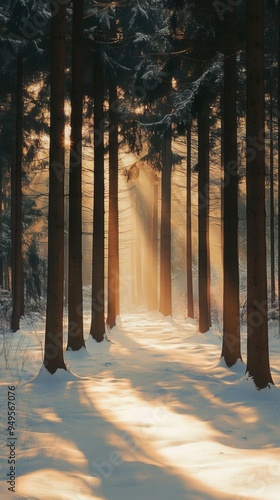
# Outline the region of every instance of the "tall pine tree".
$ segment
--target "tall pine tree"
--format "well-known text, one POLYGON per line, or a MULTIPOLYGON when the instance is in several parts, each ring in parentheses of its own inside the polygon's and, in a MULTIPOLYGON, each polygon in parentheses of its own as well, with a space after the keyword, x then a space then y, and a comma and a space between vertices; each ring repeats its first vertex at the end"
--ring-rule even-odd
POLYGON ((247 150, 246 161, 247 213, 247 373, 253 380, 258 389, 263 389, 273 383, 270 371, 269 360, 268 335, 266 247, 265 187, 265 115, 264 92, 264 2, 260 0, 247 0, 246 21, 246 81, 247 85, 246 92, 246 128, 247 150))
POLYGON ((63 311, 64 259, 64 182, 65 160, 65 146, 64 142, 65 132, 65 115, 64 111, 65 89, 65 53, 66 31, 66 4, 57 4, 58 13, 51 19, 51 48, 50 52, 51 62, 50 87, 50 146, 49 169, 49 201, 48 224, 48 272, 47 295, 46 326, 45 335, 44 366, 52 375, 59 369, 66 369, 63 354, 63 311))

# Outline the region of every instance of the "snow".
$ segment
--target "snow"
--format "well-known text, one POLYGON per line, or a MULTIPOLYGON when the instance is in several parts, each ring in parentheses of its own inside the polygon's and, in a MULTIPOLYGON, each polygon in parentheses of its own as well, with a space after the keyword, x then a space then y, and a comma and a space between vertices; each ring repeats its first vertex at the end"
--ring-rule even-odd
MULTIPOLYGON (((280 436, 279 425, 280 403, 280 374, 279 339, 275 333, 270 335, 271 366, 275 386, 258 392, 252 381, 247 379, 243 361, 229 370, 220 356, 221 340, 215 329, 201 335, 194 320, 166 318, 155 312, 125 315, 119 317, 117 326, 108 334, 111 341, 98 344, 91 338, 86 341, 86 350, 64 353, 69 372, 60 369, 53 377, 42 366, 44 327, 42 318, 35 316, 22 321, 22 330, 14 334, 8 332, 0 336, 0 396, 2 412, 0 416, 1 470, 0 499, 33 500, 139 500, 143 498, 157 500, 168 498, 176 500, 253 499, 278 500, 280 489, 280 436), (7 477, 8 469, 8 387, 15 385, 16 421, 16 493, 8 491, 7 477)), ((244 360, 246 343, 243 332, 242 350, 244 360)))

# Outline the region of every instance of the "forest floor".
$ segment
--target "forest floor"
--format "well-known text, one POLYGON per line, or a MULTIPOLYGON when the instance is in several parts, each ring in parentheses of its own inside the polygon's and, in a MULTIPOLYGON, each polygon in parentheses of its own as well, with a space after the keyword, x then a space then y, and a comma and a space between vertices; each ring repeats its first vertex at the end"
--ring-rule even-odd
MULTIPOLYGON (((280 339, 277 333, 270 333, 271 366, 275 387, 257 392, 252 382, 244 377, 245 365, 241 362, 232 370, 227 369, 220 360, 221 339, 214 330, 202 335, 198 333, 196 324, 192 320, 176 321, 156 313, 121 315, 116 326, 110 333, 111 342, 97 343, 90 338, 86 343, 88 349, 78 353, 65 353, 68 371, 59 371, 52 377, 42 367, 44 328, 43 319, 35 315, 23 320, 21 332, 0 334, 0 397, 1 409, 0 422, 1 462, 0 499, 33 500, 187 500, 248 499, 279 500, 280 484, 280 355, 280 339), (15 437, 8 432, 8 386, 16 386, 10 390, 10 401, 15 396, 15 437), (6 482, 15 450, 16 470, 15 493, 7 489, 13 484, 6 482)), ((246 342, 244 333, 242 342, 244 362, 246 342)), ((88 331, 89 317, 85 317, 85 324, 88 331)))

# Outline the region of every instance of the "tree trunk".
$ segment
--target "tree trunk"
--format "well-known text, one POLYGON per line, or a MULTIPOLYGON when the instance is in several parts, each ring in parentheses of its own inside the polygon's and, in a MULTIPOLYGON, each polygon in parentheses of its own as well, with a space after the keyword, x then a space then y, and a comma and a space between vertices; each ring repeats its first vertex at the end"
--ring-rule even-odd
POLYGON ((12 164, 11 181, 11 229, 12 251, 12 289, 13 305, 11 323, 11 330, 15 332, 20 328, 20 317, 23 312, 23 291, 24 287, 23 276, 22 234, 23 233, 22 218, 22 170, 23 148, 23 61, 22 54, 18 54, 17 59, 17 81, 16 104, 17 109, 16 122, 16 159, 15 164, 12 164))
POLYGON ((4 283, 4 269, 3 250, 3 246, 2 248, 3 242, 3 231, 2 220, 3 210, 2 206, 3 200, 3 169, 4 168, 0 167, 0 288, 3 287, 4 283))
POLYGON ((69 186, 69 236, 68 269, 68 342, 67 349, 77 351, 85 346, 83 334, 83 294, 82 271, 82 137, 83 115, 83 70, 84 66, 83 55, 83 0, 73 0, 72 71, 71 108, 71 140, 70 163, 69 186))
POLYGON ((105 329, 105 321, 104 316, 105 312, 104 301, 104 243, 105 239, 104 228, 104 212, 105 208, 104 203, 104 111, 103 107, 104 99, 104 80, 103 65, 99 51, 98 45, 96 43, 94 54, 94 132, 95 136, 94 145, 94 204, 93 237, 92 279, 92 316, 90 333, 97 342, 102 342, 104 337, 105 329))
POLYGON ((198 107, 198 163, 199 167, 198 176, 198 224, 199 246, 198 252, 199 266, 199 331, 203 333, 207 332, 211 326, 210 315, 210 262, 209 239, 209 130, 210 126, 209 121, 209 104, 206 100, 202 99, 198 107))
MULTIPOLYGON (((69 282, 69 276, 68 272, 69 264, 69 254, 68 256, 69 248, 69 231, 68 226, 69 214, 67 215, 65 214, 65 239, 64 260, 64 264, 65 262, 64 269, 64 309, 68 311, 69 312, 68 308, 69 304, 68 304, 69 282)), ((67 213, 68 211, 68 207, 67 202, 66 200, 65 209, 67 213)), ((68 332, 69 330, 69 320, 68 322, 68 332)), ((68 198, 67 194, 65 197, 68 198)), ((75 328, 74 325, 73 328, 75 328)), ((68 346, 67 349, 68 351, 68 346)))
POLYGON ((152 201, 151 208, 150 235, 150 241, 148 242, 150 250, 148 256, 149 260, 148 275, 148 307, 150 311, 157 310, 158 306, 158 275, 157 266, 158 244, 158 236, 157 238, 158 230, 158 178, 156 173, 151 169, 150 174, 150 190, 151 188, 150 196, 152 201))
POLYGON ((221 161, 221 203, 220 208, 221 206, 221 230, 220 234, 221 240, 221 252, 222 270, 224 267, 223 259, 224 251, 224 88, 223 88, 220 101, 221 119, 221 145, 220 149, 221 161))
MULTIPOLYGON (((4 268, 4 288, 10 292, 11 292, 11 264, 12 256, 11 254, 6 262, 5 260, 3 264, 4 268)), ((11 198, 10 197, 7 192, 7 186, 5 186, 3 192, 3 213, 7 213, 10 209, 11 212, 11 206, 9 206, 8 198, 9 199, 11 198)), ((3 190, 3 186, 2 184, 2 188, 3 190)))
POLYGON ((142 232, 142 226, 140 222, 141 218, 141 205, 139 201, 139 197, 138 186, 136 186, 135 193, 135 211, 134 215, 135 221, 136 236, 135 241, 136 241, 135 262, 136 289, 136 302, 137 306, 141 305, 142 307, 144 300, 144 294, 143 271, 142 248, 143 243, 142 232))
POLYGON ((139 185, 137 180, 133 182, 133 187, 131 190, 131 194, 133 213, 133 219, 134 229, 132 233, 133 245, 134 249, 133 264, 134 266, 133 275, 135 283, 135 302, 137 306, 141 305, 141 306, 145 303, 146 295, 144 273, 145 271, 144 258, 144 240, 145 236, 143 230, 143 222, 144 218, 141 193, 139 185))
POLYGON ((172 164, 172 129, 170 124, 167 129, 164 135, 162 151, 162 167, 161 200, 161 222, 160 245, 160 312, 165 316, 172 316, 172 293, 171 270, 171 186, 172 164))
MULTIPOLYGON (((64 212, 64 310, 68 309, 68 302, 69 280, 69 275, 68 271, 69 263, 69 195, 70 197, 69 190, 69 179, 70 175, 69 170, 65 168, 65 173, 64 186, 65 192, 64 197, 65 201, 64 212)), ((67 162, 67 160, 65 157, 65 166, 67 162)))
POLYGON ((66 9, 65 5, 58 4, 58 11, 51 21, 51 86, 50 109, 50 148, 49 171, 49 203, 48 226, 48 267, 46 323, 44 365, 51 374, 55 373, 58 369, 66 369, 63 357, 63 300, 64 268, 64 172, 65 156, 64 133, 64 106, 65 84, 65 49, 66 27, 66 9))
POLYGON ((267 292, 266 245, 265 187, 265 111, 264 88, 264 2, 260 0, 247 0, 247 18, 246 41, 247 45, 246 62, 247 73, 246 78, 247 82, 246 113, 247 123, 246 130, 247 148, 246 161, 247 213, 247 373, 254 381, 258 389, 263 389, 273 383, 270 371, 269 360, 268 337, 267 292), (257 143, 258 147, 253 146, 257 143))
POLYGON ((116 83, 110 80, 109 85, 109 120, 110 124, 109 135, 109 214, 108 237, 108 307, 106 324, 112 329, 116 324, 116 316, 119 315, 120 309, 119 284, 119 219, 118 196, 118 177, 119 173, 118 164, 118 127, 117 104, 118 100, 116 83))
POLYGON ((275 293, 275 244, 274 221, 275 216, 274 203, 274 154, 273 131, 273 110, 274 106, 273 99, 273 88, 274 82, 273 79, 271 83, 270 96, 270 247, 271 249, 270 254, 271 264, 270 262, 271 280, 271 306, 272 308, 276 298, 275 293))
POLYGON ((280 335, 280 3, 278 0, 278 97, 277 95, 278 101, 278 135, 277 137, 278 149, 278 204, 277 209, 278 207, 278 216, 277 220, 278 232, 278 273, 278 304, 279 318, 278 316, 279 333, 280 335))
POLYGON ((187 175, 186 210, 186 257, 187 279, 187 297, 188 317, 194 318, 193 286, 192 261, 192 210, 191 205, 192 201, 191 184, 191 124, 187 131, 187 166, 186 171, 187 175))
POLYGON ((153 213, 153 170, 151 169, 147 177, 148 183, 146 190, 148 203, 145 204, 145 218, 144 222, 145 228, 145 249, 144 247, 145 255, 145 294, 147 298, 147 303, 148 311, 153 311, 153 299, 152 295, 153 279, 153 273, 152 254, 153 250, 152 246, 153 242, 152 240, 153 234, 153 219, 152 221, 153 213))
POLYGON ((238 224, 238 162, 237 139, 237 112, 236 108, 237 94, 237 67, 236 60, 237 38, 237 14, 235 8, 231 12, 226 14, 224 22, 225 45, 224 62, 224 89, 223 112, 223 155, 224 177, 222 186, 223 196, 223 216, 224 220, 223 227, 223 337, 222 356, 228 366, 232 366, 241 358, 240 339, 239 278, 238 224))
POLYGON ((153 277, 154 277, 153 282, 152 289, 153 305, 153 309, 156 310, 158 309, 158 201, 159 197, 158 190, 159 192, 158 185, 158 175, 154 173, 154 183, 153 206, 153 221, 152 244, 152 255, 153 277))
POLYGON ((131 189, 130 192, 131 207, 130 211, 131 223, 130 248, 130 252, 131 274, 130 272, 131 278, 131 299, 132 305, 136 305, 137 299, 137 290, 136 261, 135 263, 136 257, 136 245, 137 233, 136 229, 135 200, 135 196, 134 189, 131 189))

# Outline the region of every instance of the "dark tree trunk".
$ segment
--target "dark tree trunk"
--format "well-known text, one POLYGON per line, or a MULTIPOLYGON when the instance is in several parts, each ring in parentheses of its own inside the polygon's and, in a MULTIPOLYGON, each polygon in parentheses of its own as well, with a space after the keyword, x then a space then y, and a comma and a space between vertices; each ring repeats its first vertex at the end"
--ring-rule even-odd
POLYGON ((49 203, 48 226, 48 268, 46 321, 44 365, 51 374, 55 373, 58 369, 66 369, 63 356, 63 311, 64 257, 64 171, 65 157, 64 134, 64 106, 65 84, 65 49, 66 27, 66 9, 65 5, 58 4, 58 11, 51 21, 51 86, 50 109, 50 148, 49 171, 49 203))
POLYGON ((119 173, 118 164, 118 121, 117 108, 118 104, 117 88, 115 82, 111 81, 109 83, 109 145, 109 214, 108 237, 108 307, 106 324, 112 329, 116 324, 116 317, 120 312, 119 281, 119 219, 118 196, 118 177, 119 173))
POLYGON ((270 371, 269 360, 268 335, 266 247, 265 187, 265 143, 264 139, 265 123, 264 76, 264 2, 260 0, 247 0, 247 27, 246 31, 247 55, 246 65, 247 71, 247 96, 246 100, 247 108, 246 112, 247 124, 246 130, 247 144, 246 184, 247 188, 247 374, 252 377, 258 389, 262 389, 273 383, 270 371), (254 146, 256 140, 258 147, 254 146))
POLYGON ((278 320, 279 328, 279 335, 280 333, 280 3, 278 0, 278 97, 277 95, 278 103, 278 124, 277 122, 278 130, 277 140, 278 146, 278 203, 278 207, 277 205, 278 213, 277 223, 278 229, 278 270, 278 299, 279 321, 278 320))
POLYGON ((24 288, 23 275, 22 234, 23 232, 22 217, 22 170, 23 148, 23 59, 21 54, 17 55, 17 81, 16 104, 17 111, 16 116, 16 157, 15 164, 12 164, 11 181, 11 229, 12 251, 12 289, 13 305, 11 323, 11 331, 17 331, 20 327, 20 318, 23 311, 23 292, 24 288))
POLYGON ((78 351, 85 346, 83 334, 83 295, 82 272, 82 137, 83 115, 83 4, 83 0, 73 0, 72 71, 71 108, 71 140, 70 163, 69 186, 69 241, 68 264, 68 342, 67 349, 78 351))
POLYGON ((275 244, 274 221, 275 216, 274 201, 274 152, 273 129, 273 111, 274 107, 273 96, 273 88, 274 82, 273 79, 271 83, 270 96, 270 249, 271 247, 270 255, 271 263, 270 267, 271 275, 271 306, 273 307, 274 302, 276 297, 275 280, 275 244))
POLYGON ((152 169, 150 172, 150 185, 151 191, 150 196, 152 201, 151 206, 150 236, 150 242, 148 242, 150 249, 149 255, 148 280, 148 307, 150 311, 157 310, 158 306, 158 273, 157 266, 158 244, 158 179, 157 175, 152 169))
POLYGON ((3 287, 4 283, 4 264, 2 251, 3 251, 2 247, 3 243, 3 228, 2 223, 3 207, 2 209, 3 201, 3 170, 1 166, 0 168, 0 287, 3 287))
POLYGON ((222 267, 223 270, 224 266, 223 260, 224 250, 224 90, 223 88, 220 102, 221 118, 221 147, 220 151, 221 157, 221 208, 221 234, 220 232, 221 240, 221 251, 222 267))
POLYGON ((94 142, 94 204, 93 237, 92 279, 92 316, 90 333, 97 342, 102 342, 104 337, 105 329, 104 285, 104 243, 105 239, 104 228, 104 212, 105 208, 104 199, 104 110, 103 106, 104 100, 104 77, 103 66, 98 46, 96 43, 94 54, 94 133, 95 137, 94 142))
POLYGON ((7 263, 4 263, 4 289, 10 291, 11 291, 10 274, 10 269, 7 263))
POLYGON ((187 278, 187 297, 188 317, 194 318, 193 286, 192 261, 192 210, 191 206, 192 202, 191 185, 191 124, 187 131, 187 166, 186 171, 187 175, 186 210, 186 256, 187 278))
POLYGON ((146 190, 147 196, 148 204, 146 204, 146 209, 144 225, 145 225, 145 272, 145 294, 147 298, 147 306, 149 311, 153 310, 152 296, 153 278, 152 255, 153 247, 152 249, 153 223, 152 219, 153 213, 153 172, 151 169, 147 177, 148 181, 148 185, 146 190))
POLYGON ((65 201, 64 212, 64 308, 68 310, 68 302, 69 280, 69 275, 68 271, 69 265, 69 195, 70 197, 69 190, 69 181, 70 173, 65 169, 65 176, 64 185, 65 193, 64 197, 65 201))
MULTIPOLYGON (((4 286, 5 290, 7 290, 11 292, 11 263, 12 257, 11 255, 9 261, 4 261, 3 265, 4 267, 4 286)), ((3 209, 4 213, 6 213, 10 210, 11 212, 11 207, 8 201, 10 197, 7 192, 7 186, 4 187, 3 198, 3 209)), ((3 190, 3 185, 2 188, 3 190)))
POLYGON ((160 312, 165 316, 172 316, 172 294, 171 271, 171 186, 172 164, 172 129, 170 125, 164 135, 162 151, 162 166, 161 211, 161 222, 160 245, 160 312))
POLYGON ((158 202, 159 198, 158 179, 158 175, 154 173, 154 183, 153 206, 153 215, 152 220, 153 224, 152 237, 152 260, 153 274, 154 280, 153 278, 152 293, 153 309, 156 310, 158 309, 158 202))
POLYGON ((211 326, 210 315, 210 260, 209 237, 209 131, 210 127, 209 120, 209 104, 206 100, 202 99, 198 106, 198 164, 199 168, 198 175, 198 224, 199 246, 198 252, 199 266, 199 331, 203 333, 207 332, 211 326))
POLYGON ((223 157, 224 175, 222 191, 223 195, 223 284, 223 337, 222 356, 228 366, 234 365, 238 359, 241 359, 240 340, 239 295, 239 263, 238 240, 238 175, 237 126, 237 111, 236 107, 237 95, 237 68, 236 59, 237 37, 237 19, 236 8, 226 14, 224 22, 225 42, 224 67, 224 89, 223 112, 223 157))

